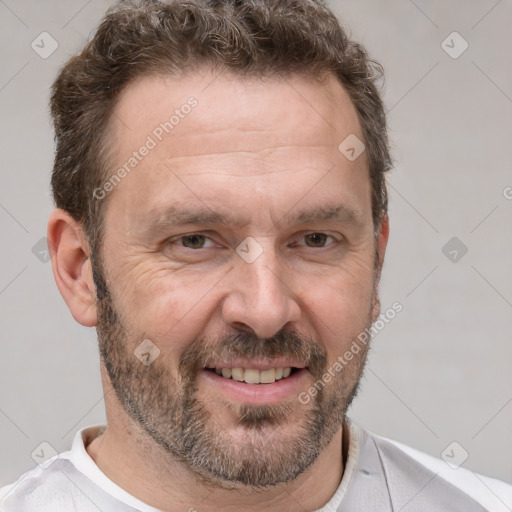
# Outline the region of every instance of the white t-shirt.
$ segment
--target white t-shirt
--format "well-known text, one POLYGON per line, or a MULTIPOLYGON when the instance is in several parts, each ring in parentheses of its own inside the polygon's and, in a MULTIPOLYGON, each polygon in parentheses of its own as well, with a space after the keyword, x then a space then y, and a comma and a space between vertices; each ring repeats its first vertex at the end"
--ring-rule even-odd
MULTIPOLYGON (((512 485, 474 473, 461 467, 455 469, 443 460, 435 458, 394 441, 372 434, 347 419, 347 426, 350 432, 348 454, 342 479, 338 488, 327 504, 316 512, 449 512, 510 512, 512 508, 512 485)), ((97 425, 78 430, 70 450, 59 454, 22 475, 16 482, 0 489, 0 512, 162 512, 138 499, 109 479, 98 467, 84 448, 104 430, 105 426, 97 425)))

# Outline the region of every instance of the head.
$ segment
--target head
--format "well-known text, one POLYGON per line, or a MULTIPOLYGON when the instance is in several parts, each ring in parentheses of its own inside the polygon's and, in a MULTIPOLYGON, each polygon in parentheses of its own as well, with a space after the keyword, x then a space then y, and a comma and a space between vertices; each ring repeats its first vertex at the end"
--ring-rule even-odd
POLYGON ((375 84, 381 72, 361 46, 349 40, 332 13, 321 2, 256 0, 235 2, 186 1, 119 3, 107 15, 85 49, 66 64, 54 83, 51 105, 56 135, 56 153, 52 184, 57 209, 50 218, 49 231, 56 282, 77 322, 97 328, 102 365, 122 410, 165 457, 174 459, 206 482, 222 486, 230 483, 261 488, 292 480, 311 466, 339 429, 357 389, 369 348, 361 346, 356 358, 326 381, 324 375, 379 315, 378 284, 388 236, 387 201, 384 173, 390 168, 384 109, 375 84), (291 375, 274 383, 237 384, 233 378, 273 380, 283 367, 292 367, 291 375), (315 396, 305 404, 298 395, 320 381, 315 396), (354 160, 343 144, 346 139, 363 151, 354 160), (221 368, 245 368, 250 371, 223 372, 221 368))

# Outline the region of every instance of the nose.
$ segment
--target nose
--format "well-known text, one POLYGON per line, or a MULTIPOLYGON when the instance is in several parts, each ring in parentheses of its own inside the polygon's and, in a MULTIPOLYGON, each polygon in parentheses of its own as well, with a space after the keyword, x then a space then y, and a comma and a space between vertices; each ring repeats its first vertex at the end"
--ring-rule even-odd
POLYGON ((297 299, 290 286, 288 274, 278 263, 273 251, 267 248, 254 262, 248 263, 241 258, 237 260, 234 270, 230 277, 230 290, 222 303, 222 316, 225 323, 236 330, 246 331, 253 331, 259 338, 269 338, 273 336, 289 323, 293 323, 299 320, 301 311, 297 299))

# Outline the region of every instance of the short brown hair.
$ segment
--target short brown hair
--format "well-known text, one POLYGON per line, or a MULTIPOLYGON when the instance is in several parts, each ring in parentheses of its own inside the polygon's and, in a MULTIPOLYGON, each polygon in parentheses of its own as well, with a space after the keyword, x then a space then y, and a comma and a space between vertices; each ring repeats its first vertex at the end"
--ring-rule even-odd
POLYGON ((130 81, 145 75, 179 74, 205 65, 246 76, 262 76, 299 75, 316 79, 330 72, 337 77, 349 95, 357 111, 364 137, 372 187, 372 206, 374 226, 378 225, 387 212, 387 194, 384 173, 391 168, 384 107, 375 83, 382 75, 382 66, 368 58, 366 51, 361 45, 350 40, 334 15, 323 2, 312 0, 188 0, 147 1, 120 2, 108 11, 92 39, 79 54, 70 59, 60 72, 52 87, 51 110, 55 128, 56 150, 51 185, 56 206, 69 212, 75 220, 82 224, 93 249, 101 242, 103 202, 94 198, 93 191, 109 176, 108 142, 107 124, 121 92, 130 81))

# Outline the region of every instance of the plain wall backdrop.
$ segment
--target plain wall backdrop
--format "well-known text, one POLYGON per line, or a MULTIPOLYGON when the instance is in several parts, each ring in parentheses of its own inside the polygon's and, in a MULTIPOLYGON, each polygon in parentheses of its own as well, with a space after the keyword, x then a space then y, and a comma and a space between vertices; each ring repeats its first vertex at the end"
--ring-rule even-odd
MULTIPOLYGON (((387 108, 395 167, 389 177, 391 235, 380 288, 383 312, 398 300, 404 308, 373 340, 373 346, 359 394, 349 412, 352 419, 372 432, 392 438, 439 457, 450 444, 459 460, 468 455, 462 467, 512 482, 512 264, 512 172, 512 58, 511 1, 332 0, 330 4, 347 28, 385 68, 386 78, 383 95, 387 108)), ((59 452, 69 449, 77 429, 105 421, 95 330, 82 327, 73 320, 56 287, 44 247, 48 215, 53 208, 49 186, 53 155, 53 137, 48 110, 49 87, 62 63, 82 47, 109 5, 107 1, 0 0, 0 35, 3 51, 0 71, 1 145, 0 229, 1 235, 0 297, 2 352, 0 359, 0 485, 7 484, 36 464, 30 454, 45 440, 59 452)))

